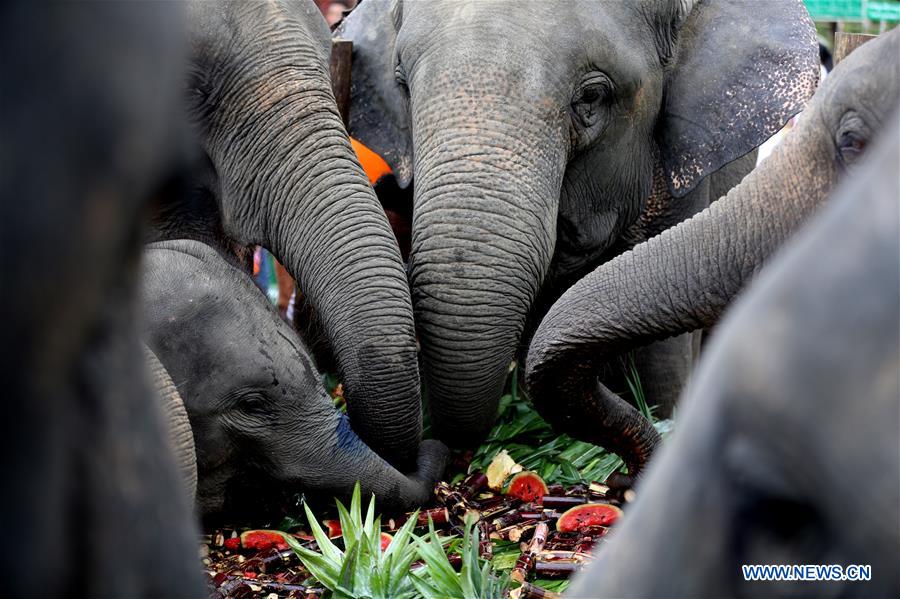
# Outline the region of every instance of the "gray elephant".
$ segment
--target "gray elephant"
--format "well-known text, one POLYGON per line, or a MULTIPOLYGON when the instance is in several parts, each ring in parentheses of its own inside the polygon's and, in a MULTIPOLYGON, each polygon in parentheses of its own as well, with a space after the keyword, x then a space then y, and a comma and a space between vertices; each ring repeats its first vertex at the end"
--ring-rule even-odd
MULTIPOLYGON (((436 433, 445 441, 464 446, 479 442, 492 425, 510 362, 518 350, 527 347, 528 328, 566 285, 601 260, 642 214, 656 171, 668 197, 688 194, 706 176, 757 147, 805 104, 818 80, 817 43, 813 27, 800 0, 768 3, 761 12, 757 1, 725 2, 646 1, 642 2, 504 2, 365 0, 344 22, 336 34, 354 41, 350 133, 387 159, 401 187, 415 181, 409 277, 422 354, 423 377, 436 433)), ((664 228, 691 214, 690 204, 673 199, 657 207, 646 226, 664 228)))
MULTIPOLYGON (((900 414, 900 210, 897 168, 900 163, 900 103, 895 114, 856 172, 838 190, 823 211, 779 253, 726 316, 698 370, 695 384, 687 395, 678 430, 645 475, 636 500, 591 569, 573 583, 569 597, 628 597, 846 596, 897 597, 900 593, 900 443, 897 430, 900 414), (869 565, 869 572, 847 569, 849 580, 759 582, 745 581, 742 566, 768 564, 869 565)), ((896 65, 896 44, 887 59, 896 65)))
POLYGON ((856 50, 835 68, 792 130, 767 160, 725 197, 700 214, 603 265, 568 290, 550 310, 533 338, 527 363, 526 379, 535 407, 556 426, 617 452, 625 459, 631 477, 639 474, 659 440, 653 427, 633 407, 596 382, 597 366, 609 357, 660 339, 714 325, 728 304, 773 252, 824 202, 844 171, 853 166, 869 141, 882 129, 900 95, 900 75, 895 67, 900 47, 900 31, 892 31, 856 50))
POLYGON ((177 439, 179 454, 191 453, 190 442, 196 450, 196 475, 187 467, 187 479, 197 479, 197 505, 204 516, 234 511, 241 495, 233 489, 262 481, 263 489, 253 487, 252 494, 257 502, 265 495, 265 488, 293 489, 347 497, 358 479, 364 493, 375 493, 382 508, 408 509, 426 503, 446 461, 446 447, 434 440, 424 441, 416 473, 406 477, 376 454, 352 430, 346 416, 337 411, 302 341, 238 265, 230 263, 214 248, 193 240, 178 240, 153 243, 146 248, 143 296, 145 313, 144 338, 175 382, 188 414, 172 413, 173 430, 183 430, 188 417, 192 434, 177 439))
POLYGON ((293 2, 192 2, 188 5, 190 52, 187 109, 195 134, 190 143, 195 151, 195 162, 157 203, 150 241, 189 238, 211 243, 224 252, 255 243, 267 247, 294 277, 318 324, 310 329, 320 332, 342 379, 353 429, 377 452, 399 468, 414 468, 422 430, 419 380, 411 301, 401 258, 384 213, 355 156, 336 107, 329 76, 330 32, 312 0, 293 2))
POLYGON ((2 101, 0 120, 0 235, 4 424, 0 462, 5 487, 0 497, 0 573, 4 597, 205 597, 197 550, 197 529, 179 485, 175 464, 166 447, 164 422, 151 392, 134 323, 138 315, 135 290, 140 252, 140 225, 150 196, 177 166, 178 131, 175 125, 181 81, 183 17, 178 3, 10 2, 0 4, 0 41, 2 101))

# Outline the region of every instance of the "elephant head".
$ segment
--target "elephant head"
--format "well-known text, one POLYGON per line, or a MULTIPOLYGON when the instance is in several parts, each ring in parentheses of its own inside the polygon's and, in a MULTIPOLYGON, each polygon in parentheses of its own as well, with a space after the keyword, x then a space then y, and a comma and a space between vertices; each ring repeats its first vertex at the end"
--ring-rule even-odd
MULTIPOLYGON (((176 383, 190 422, 196 454, 198 508, 204 516, 229 510, 233 486, 249 480, 268 482, 272 491, 282 488, 348 496, 357 480, 364 491, 377 493, 380 505, 404 510, 425 503, 443 469, 447 450, 439 441, 423 441, 417 471, 407 478, 369 448, 352 430, 347 418, 335 408, 308 353, 299 338, 241 268, 228 263, 214 248, 193 240, 175 240, 147 245, 143 286, 145 340, 176 383)), ((178 455, 189 452, 190 434, 176 437, 178 455)), ((171 423, 182 424, 184 418, 173 412, 171 423)))
POLYGON ((799 0, 773 3, 760 12, 756 2, 502 2, 366 0, 347 18, 336 34, 354 41, 350 133, 386 158, 402 186, 415 179, 411 256, 408 269, 422 354, 423 375, 436 433, 456 445, 478 442, 491 427, 504 381, 539 293, 557 285, 596 261, 640 214, 658 163, 671 193, 683 197, 705 176, 756 147, 802 106, 817 82, 817 46, 813 28, 799 0))
POLYGON ((269 249, 295 279, 318 323, 314 330, 323 332, 345 386, 350 419, 356 432, 381 455, 400 468, 413 467, 422 431, 418 370, 411 302, 399 251, 384 214, 352 150, 331 90, 329 73, 330 31, 311 0, 296 2, 193 2, 189 5, 190 67, 187 102, 200 151, 189 200, 167 206, 158 217, 156 239, 192 238, 210 240, 201 230, 217 219, 224 235, 241 245, 259 244, 269 249))
POLYGON ((894 67, 900 46, 900 31, 893 31, 857 49, 833 70, 791 132, 767 159, 727 195, 696 216, 603 265, 571 287, 549 311, 536 332, 529 351, 526 378, 535 405, 551 422, 577 436, 602 445, 624 456, 630 475, 638 475, 659 440, 650 424, 636 410, 596 382, 597 366, 607 358, 661 339, 714 325, 727 305, 772 254, 826 199, 843 172, 854 165, 868 142, 883 128, 900 94, 900 76, 894 67))
MULTIPOLYGON (((896 166, 900 163, 900 104, 896 104, 895 115, 854 174, 841 185, 823 209, 767 266, 725 317, 702 361, 672 439, 652 463, 624 520, 598 554, 596 564, 570 587, 571 597, 657 597, 840 596, 898 596, 900 579, 896 565, 900 556, 900 444, 897 432, 900 410, 900 215, 896 166), (743 579, 742 564, 808 564, 869 565, 871 580, 754 582, 743 579)), ((896 64, 897 47, 880 56, 896 64)), ((887 62, 878 76, 892 70, 887 62)))

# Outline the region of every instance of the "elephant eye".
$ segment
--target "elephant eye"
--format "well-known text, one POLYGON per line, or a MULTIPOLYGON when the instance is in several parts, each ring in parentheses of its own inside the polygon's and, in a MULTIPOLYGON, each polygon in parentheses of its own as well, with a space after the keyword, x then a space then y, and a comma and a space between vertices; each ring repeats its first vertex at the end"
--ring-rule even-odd
POLYGON ((266 399, 261 393, 255 392, 251 392, 242 396, 238 406, 241 411, 245 413, 257 416, 266 416, 269 412, 268 403, 266 399))
POLYGON ((840 136, 838 143, 838 152, 840 161, 844 167, 850 167, 856 162, 866 146, 866 140, 851 132, 846 132, 840 136))
POLYGON ((835 142, 837 150, 837 158, 840 165, 845 168, 850 168, 856 163, 865 149, 868 140, 866 134, 867 128, 862 118, 853 111, 848 111, 841 119, 835 138, 835 142))
POLYGON ((407 80, 405 70, 402 65, 403 64, 398 63, 395 69, 395 81, 405 89, 407 88, 407 80))
POLYGON ((574 93, 571 104, 572 109, 577 119, 584 128, 591 128, 598 124, 606 114, 607 100, 611 97, 613 88, 612 83, 608 77, 601 73, 592 73, 585 77, 574 93))

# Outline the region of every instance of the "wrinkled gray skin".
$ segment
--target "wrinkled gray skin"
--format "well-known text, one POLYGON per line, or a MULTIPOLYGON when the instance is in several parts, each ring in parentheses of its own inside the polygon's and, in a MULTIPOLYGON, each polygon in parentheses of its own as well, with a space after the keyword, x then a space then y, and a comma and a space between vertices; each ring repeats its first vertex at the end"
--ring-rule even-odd
POLYGON ((159 401, 164 419, 167 424, 168 444, 182 477, 186 494, 190 502, 194 502, 197 484, 197 472, 196 453, 191 426, 183 400, 169 374, 152 350, 144 346, 144 355, 156 396, 159 401))
MULTIPOLYGON (((272 489, 319 492, 329 496, 349 496, 355 482, 359 479, 363 493, 375 493, 382 508, 408 509, 426 503, 434 484, 443 471, 447 451, 438 441, 424 441, 417 471, 407 478, 364 444, 351 428, 347 418, 336 410, 304 345, 292 329, 240 268, 230 264, 211 247, 191 239, 151 243, 146 250, 142 293, 145 309, 144 338, 176 383, 187 410, 196 449, 198 509, 205 517, 229 509, 229 486, 250 479, 270 483, 272 489)), ((254 488, 253 493, 260 500, 266 496, 265 489, 254 488)))
POLYGON ((800 0, 786 0, 759 12, 757 2, 618 2, 505 2, 366 0, 348 17, 336 34, 354 41, 350 133, 386 158, 402 187, 415 179, 410 282, 422 354, 423 375, 436 433, 447 442, 462 446, 479 442, 490 429, 511 360, 528 339, 527 321, 535 322, 565 286, 598 262, 643 212, 658 168, 662 185, 653 196, 669 200, 653 207, 665 227, 685 217, 676 199, 690 192, 704 177, 759 145, 809 98, 817 80, 817 44, 812 25, 800 0))
POLYGON ((571 586, 568 597, 648 597, 841 596, 894 597, 900 595, 900 444, 897 432, 900 410, 900 223, 897 170, 900 159, 900 119, 894 118, 858 171, 830 200, 825 210, 776 257, 721 324, 686 398, 678 429, 642 482, 637 499, 590 569, 571 586), (740 564, 869 564, 872 578, 869 582, 744 582, 740 564))
POLYGON ((385 216, 351 148, 331 91, 329 71, 330 33, 312 0, 295 2, 193 2, 189 4, 190 73, 186 101, 194 129, 195 164, 180 183, 191 191, 179 201, 166 200, 157 207, 151 240, 191 238, 214 244, 226 253, 236 246, 261 245, 269 249, 295 279, 318 323, 314 330, 323 332, 345 389, 353 429, 381 455, 399 468, 414 468, 421 435, 420 388, 409 290, 398 249, 385 216))
POLYGON ((135 324, 139 314, 136 293, 140 253, 140 229, 150 196, 176 167, 183 28, 182 6, 173 3, 61 2, 0 2, 0 241, 0 311, 6 319, 1 333, 4 426, 0 463, 5 485, 0 497, 0 575, 3 597, 126 597, 134 599, 206 597, 197 550, 198 532, 166 442, 164 423, 147 376, 135 324))
POLYGON ((782 243, 820 207, 847 168, 852 166, 874 135, 881 131, 900 95, 900 74, 895 67, 900 47, 900 31, 893 31, 857 49, 834 69, 793 129, 771 155, 738 186, 700 214, 603 265, 568 290, 550 310, 533 338, 527 363, 526 379, 533 403, 552 423, 622 455, 632 475, 639 474, 659 441, 652 426, 627 403, 609 393, 604 385, 595 383, 597 368, 610 357, 657 340, 715 325, 727 305, 782 243))

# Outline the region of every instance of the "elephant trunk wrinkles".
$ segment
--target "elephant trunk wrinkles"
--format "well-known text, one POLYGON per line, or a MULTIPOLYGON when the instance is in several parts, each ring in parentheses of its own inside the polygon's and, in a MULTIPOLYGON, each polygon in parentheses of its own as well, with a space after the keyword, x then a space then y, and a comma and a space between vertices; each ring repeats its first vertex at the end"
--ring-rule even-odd
POLYGON ((414 308, 421 342, 423 375, 435 432, 445 443, 463 447, 482 441, 493 424, 504 385, 529 310, 549 265, 555 241, 556 213, 565 152, 562 137, 526 111, 495 110, 487 123, 480 122, 484 115, 472 115, 469 107, 446 104, 414 112, 414 131, 426 141, 416 144, 416 190, 410 272, 414 308), (435 115, 440 115, 439 130, 433 130, 435 115))
MULTIPOLYGON (((275 72, 262 83, 258 95, 244 99, 254 106, 266 104, 265 119, 248 119, 240 136, 235 136, 218 162, 229 167, 236 190, 222 190, 251 197, 253 205, 267 205, 271 209, 259 226, 259 242, 268 248, 293 276, 325 332, 344 384, 352 426, 363 440, 389 462, 402 469, 414 467, 422 430, 419 385, 412 311, 407 281, 398 249, 385 216, 351 148, 324 73, 291 73, 286 78, 275 72), (310 89, 293 90, 293 82, 321 80, 310 89)), ((241 222, 240 214, 225 221, 241 222)))
POLYGON ((727 305, 774 251, 802 224, 826 197, 837 175, 833 160, 823 153, 816 115, 808 113, 768 160, 723 198, 699 214, 605 264, 570 288, 546 315, 533 339, 527 361, 526 381, 535 406, 548 421, 575 436, 601 445, 625 457, 631 475, 639 474, 658 440, 651 424, 622 399, 595 386, 598 365, 612 357, 659 340, 715 324, 727 305))

